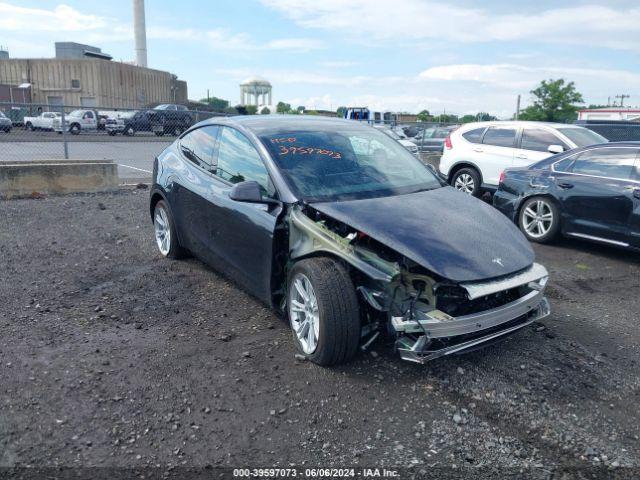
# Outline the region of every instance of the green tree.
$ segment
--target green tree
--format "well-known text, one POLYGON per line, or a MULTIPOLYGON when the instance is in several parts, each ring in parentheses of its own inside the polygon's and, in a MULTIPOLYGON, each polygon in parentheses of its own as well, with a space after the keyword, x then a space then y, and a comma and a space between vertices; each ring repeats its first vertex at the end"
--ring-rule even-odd
POLYGON ((246 114, 249 115, 255 115, 257 112, 257 106, 255 105, 247 105, 246 107, 245 105, 246 114))
POLYGON ((270 114, 271 112, 269 108, 265 106, 265 108, 264 106, 260 112, 262 114, 270 114))
POLYGON ((337 117, 342 118, 344 118, 344 114, 346 113, 347 107, 343 106, 341 106, 336 109, 337 117))
POLYGON ((463 123, 468 123, 475 122, 478 116, 470 114, 466 114, 460 118, 460 122, 463 123))
POLYGON ((277 103, 276 109, 277 113, 285 114, 290 112, 291 110, 291 105, 287 103, 281 101, 277 103))
POLYGON ((296 112, 299 114, 303 114, 305 112, 306 108, 305 106, 299 106, 296 108, 296 112))
POLYGON ((417 120, 421 122, 426 122, 434 120, 429 111, 425 109, 418 113, 417 118, 417 120))
POLYGON ((316 116, 320 114, 315 110, 305 110, 305 115, 314 115, 316 116))
POLYGON ((201 99, 200 102, 207 104, 217 111, 224 111, 229 105, 229 101, 213 96, 215 97, 205 98, 201 99))
POLYGON ((530 92, 533 96, 533 105, 526 108, 519 114, 519 119, 524 120, 544 121, 553 122, 573 122, 577 117, 578 104, 582 104, 584 101, 582 95, 576 90, 574 82, 570 82, 566 83, 564 79, 551 79, 547 81, 543 80, 538 87, 530 92))

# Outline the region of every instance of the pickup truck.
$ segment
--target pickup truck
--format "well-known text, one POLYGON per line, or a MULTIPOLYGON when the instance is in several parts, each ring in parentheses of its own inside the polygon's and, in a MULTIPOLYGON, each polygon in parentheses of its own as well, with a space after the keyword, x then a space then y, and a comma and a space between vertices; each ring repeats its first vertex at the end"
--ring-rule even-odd
POLYGON ((30 116, 25 116, 23 121, 24 123, 25 129, 32 131, 35 130, 53 130, 53 122, 55 118, 59 118, 61 115, 57 112, 44 112, 37 116, 32 117, 30 116))
POLYGON ((166 133, 175 135, 179 135, 194 123, 194 119, 193 115, 186 106, 173 104, 157 105, 154 109, 146 111, 151 125, 151 129, 156 135, 160 136, 166 133))
MULTIPOLYGON (((65 116, 65 122, 64 129, 70 133, 76 135, 82 132, 96 132, 98 128, 98 113, 92 110, 81 110, 75 110, 65 116)), ((58 118, 53 119, 53 129, 59 133, 63 133, 62 118, 58 116, 58 118)))

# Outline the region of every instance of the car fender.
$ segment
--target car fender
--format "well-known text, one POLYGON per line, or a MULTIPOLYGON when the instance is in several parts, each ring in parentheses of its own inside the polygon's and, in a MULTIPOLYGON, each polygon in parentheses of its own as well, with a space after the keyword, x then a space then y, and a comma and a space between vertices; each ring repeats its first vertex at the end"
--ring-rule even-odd
POLYGON ((450 166, 449 170, 447 174, 447 181, 450 182, 452 173, 459 169, 460 166, 470 166, 476 169, 480 176, 481 184, 483 181, 483 175, 482 170, 474 161, 464 160, 459 160, 450 166))

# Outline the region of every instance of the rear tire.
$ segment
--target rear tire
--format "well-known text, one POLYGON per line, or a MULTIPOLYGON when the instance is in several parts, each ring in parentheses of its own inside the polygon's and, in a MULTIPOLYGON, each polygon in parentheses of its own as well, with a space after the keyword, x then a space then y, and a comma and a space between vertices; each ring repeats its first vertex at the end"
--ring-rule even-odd
POLYGON ((551 199, 544 197, 532 197, 525 201, 520 210, 518 217, 518 226, 528 240, 534 242, 543 243, 547 243, 553 240, 559 231, 560 223, 559 209, 551 199))
POLYGON ((481 193, 481 181, 479 172, 475 168, 469 167, 465 167, 455 172, 451 180, 451 184, 455 189, 473 196, 476 197, 480 197, 481 193))
POLYGON ((164 200, 159 200, 154 207, 154 230, 156 242, 160 252, 164 257, 172 259, 179 259, 185 257, 185 252, 179 243, 174 221, 170 211, 164 200))
POLYGON ((79 135, 81 130, 80 126, 76 124, 72 124, 70 127, 69 132, 73 135, 79 135))
POLYGON ((27 124, 25 126, 26 130, 31 131, 35 130, 34 129, 33 126, 31 122, 27 122, 27 124))
POLYGON ((295 264, 291 270, 288 277, 287 308, 295 345, 300 352, 311 361, 322 366, 329 366, 345 363, 355 356, 359 345, 361 330, 359 308, 356 292, 348 272, 342 265, 331 259, 319 257, 303 260, 295 264))

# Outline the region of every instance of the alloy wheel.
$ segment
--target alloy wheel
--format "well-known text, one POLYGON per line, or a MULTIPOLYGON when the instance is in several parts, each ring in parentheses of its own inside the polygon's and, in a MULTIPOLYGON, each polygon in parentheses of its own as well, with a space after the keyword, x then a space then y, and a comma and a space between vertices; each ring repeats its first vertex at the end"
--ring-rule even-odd
POLYGON ((468 194, 472 194, 475 190, 475 182, 473 178, 469 173, 463 173, 456 177, 454 184, 454 188, 458 190, 468 194))
POLYGON ((552 208, 545 200, 537 200, 526 207, 523 213, 523 226, 528 235, 533 238, 539 238, 545 236, 552 226, 554 221, 552 208))
POLYGON ((289 298, 289 306, 291 322, 292 327, 302 349, 305 354, 311 354, 316 350, 319 339, 319 328, 320 324, 317 298, 315 292, 311 283, 305 275, 298 273, 293 277, 292 282, 293 288, 290 289, 289 298))
POLYGON ((155 235, 157 244, 160 251, 163 256, 167 256, 171 248, 171 232, 168 215, 165 209, 161 207, 157 207, 155 211, 154 220, 155 235))

